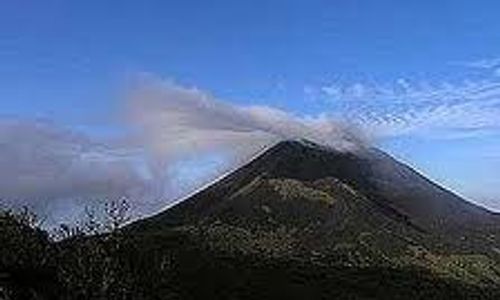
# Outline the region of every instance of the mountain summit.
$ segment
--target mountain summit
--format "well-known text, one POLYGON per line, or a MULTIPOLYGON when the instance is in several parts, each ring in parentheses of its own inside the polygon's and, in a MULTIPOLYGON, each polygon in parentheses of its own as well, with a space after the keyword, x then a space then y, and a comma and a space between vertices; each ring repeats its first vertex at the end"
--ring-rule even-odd
POLYGON ((198 297, 210 295, 219 298, 273 298, 279 295, 288 295, 292 298, 323 298, 327 297, 366 298, 436 298, 453 295, 459 298, 478 295, 484 299, 494 294, 500 283, 500 218, 495 214, 468 202, 426 178, 378 149, 368 148, 350 152, 342 152, 306 141, 285 141, 277 144, 249 163, 212 185, 173 207, 155 216, 132 224, 125 229, 131 234, 142 239, 145 246, 143 254, 169 252, 174 259, 180 294, 198 297))

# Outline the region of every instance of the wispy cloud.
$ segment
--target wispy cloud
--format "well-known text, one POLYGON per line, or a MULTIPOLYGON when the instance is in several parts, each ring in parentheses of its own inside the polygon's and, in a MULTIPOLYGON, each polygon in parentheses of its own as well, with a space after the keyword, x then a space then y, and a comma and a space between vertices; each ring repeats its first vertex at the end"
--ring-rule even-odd
POLYGON ((225 147, 232 149, 243 142, 243 149, 261 140, 268 144, 270 140, 292 139, 305 138, 342 150, 348 150, 356 147, 365 142, 362 136, 358 135, 357 131, 344 123, 320 114, 313 116, 304 116, 296 115, 268 106, 241 106, 233 105, 215 98, 209 94, 194 88, 187 88, 163 81, 154 80, 141 84, 132 91, 129 98, 129 119, 133 125, 141 130, 142 143, 149 145, 153 155, 163 157, 176 156, 190 151, 209 150, 214 148, 225 147))
POLYGON ((470 68, 485 69, 491 69, 495 68, 500 67, 500 57, 485 59, 471 61, 453 62, 452 64, 454 65, 466 67, 470 68))
POLYGON ((90 205, 93 198, 100 199, 135 195, 146 189, 147 182, 140 174, 134 165, 134 155, 130 150, 103 141, 99 141, 48 122, 23 120, 8 118, 0 119, 0 164, 2 168, 0 172, 0 201, 2 205, 12 206, 27 205, 38 211, 43 216, 53 217, 59 213, 58 208, 64 207, 66 216, 72 215, 66 208, 85 200, 84 205, 90 205))
POLYGON ((340 108, 338 114, 346 116, 377 136, 392 136, 413 134, 431 137, 452 138, 477 135, 500 129, 500 82, 494 78, 478 81, 467 80, 459 83, 442 83, 414 82, 401 78, 390 84, 359 83, 347 84, 332 84, 318 88, 320 97, 325 101, 340 108))

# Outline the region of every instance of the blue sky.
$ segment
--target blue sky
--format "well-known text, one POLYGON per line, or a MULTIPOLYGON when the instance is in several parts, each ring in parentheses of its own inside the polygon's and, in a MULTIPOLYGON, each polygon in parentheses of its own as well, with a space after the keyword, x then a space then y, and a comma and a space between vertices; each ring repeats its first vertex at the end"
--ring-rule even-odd
POLYGON ((465 196, 491 208, 500 209, 499 175, 500 161, 500 120, 495 117, 500 111, 500 3, 496 1, 397 1, 393 0, 367 1, 346 0, 328 1, 80 1, 3 1, 0 8, 0 115, 10 118, 45 119, 69 128, 100 136, 119 131, 120 94, 129 77, 144 73, 174 81, 183 86, 195 87, 234 105, 268 105, 299 115, 329 115, 348 118, 374 132, 376 144, 465 196))

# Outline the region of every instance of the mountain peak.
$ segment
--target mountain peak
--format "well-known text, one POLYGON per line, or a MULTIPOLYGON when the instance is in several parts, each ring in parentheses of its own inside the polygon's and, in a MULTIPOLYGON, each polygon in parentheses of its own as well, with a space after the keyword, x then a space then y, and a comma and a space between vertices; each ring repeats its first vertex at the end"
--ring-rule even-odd
MULTIPOLYGON (((253 282, 274 282, 275 266, 285 264, 283 276, 294 283, 278 290, 282 292, 296 285, 294 273, 305 268, 313 271, 307 278, 330 278, 326 282, 312 281, 328 293, 345 286, 345 281, 337 282, 335 278, 349 278, 354 270, 360 270, 350 283, 357 287, 348 293, 358 294, 358 283, 375 281, 382 274, 389 274, 389 278, 379 284, 385 287, 392 282, 402 280, 401 286, 415 286, 414 276, 436 283, 445 280, 459 282, 458 286, 500 283, 496 261, 499 257, 500 222, 497 216, 464 200, 430 181, 410 168, 377 149, 367 149, 357 152, 343 152, 305 140, 288 140, 276 144, 247 164, 212 185, 156 216, 131 224, 127 230, 155 245, 167 243, 175 255, 188 251, 195 251, 186 261, 179 261, 181 270, 190 274, 192 266, 198 275, 200 266, 214 266, 209 275, 223 273, 229 268, 229 275, 235 270, 249 270, 253 282), (409 270, 418 270, 406 279, 401 279, 409 270)), ((222 284, 224 290, 228 281, 234 283, 235 277, 231 275, 222 284)), ((202 286, 207 278, 193 282, 202 286)))
MULTIPOLYGON (((240 202, 235 200, 246 194, 241 192, 255 189, 262 199, 271 198, 276 199, 282 196, 278 191, 284 186, 300 196, 303 190, 317 195, 322 192, 330 194, 335 190, 344 196, 340 190, 346 191, 369 204, 373 209, 389 218, 426 232, 454 232, 458 235, 458 231, 471 224, 485 226, 497 222, 493 214, 464 200, 427 179, 409 167, 397 161, 378 149, 366 149, 356 152, 343 152, 303 139, 281 141, 250 162, 212 185, 151 219, 161 223, 174 224, 185 222, 188 218, 193 223, 209 217, 215 217, 226 210, 238 211, 236 218, 246 218, 247 211, 235 209, 250 205, 245 197, 240 202)), ((337 193, 331 197, 338 198, 337 193)))

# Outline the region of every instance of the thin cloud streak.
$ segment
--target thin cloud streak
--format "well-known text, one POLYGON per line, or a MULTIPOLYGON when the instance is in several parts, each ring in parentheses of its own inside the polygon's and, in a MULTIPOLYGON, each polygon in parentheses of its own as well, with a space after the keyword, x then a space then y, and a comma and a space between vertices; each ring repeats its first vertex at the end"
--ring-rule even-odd
POLYGON ((500 58, 490 58, 488 59, 484 59, 472 61, 455 62, 451 64, 453 65, 462 66, 464 67, 480 69, 490 69, 495 68, 500 66, 500 58))
POLYGON ((500 81, 491 79, 479 81, 465 81, 459 84, 444 83, 437 85, 432 85, 425 83, 412 83, 405 79, 399 79, 393 86, 389 87, 380 85, 356 83, 346 86, 332 84, 321 88, 323 100, 330 104, 348 103, 355 103, 355 105, 347 105, 347 109, 339 113, 347 116, 361 127, 373 135, 381 138, 412 134, 432 138, 461 138, 467 136, 479 136, 500 130, 500 123, 498 117, 500 113, 500 81), (357 91, 353 92, 354 85, 357 91))

